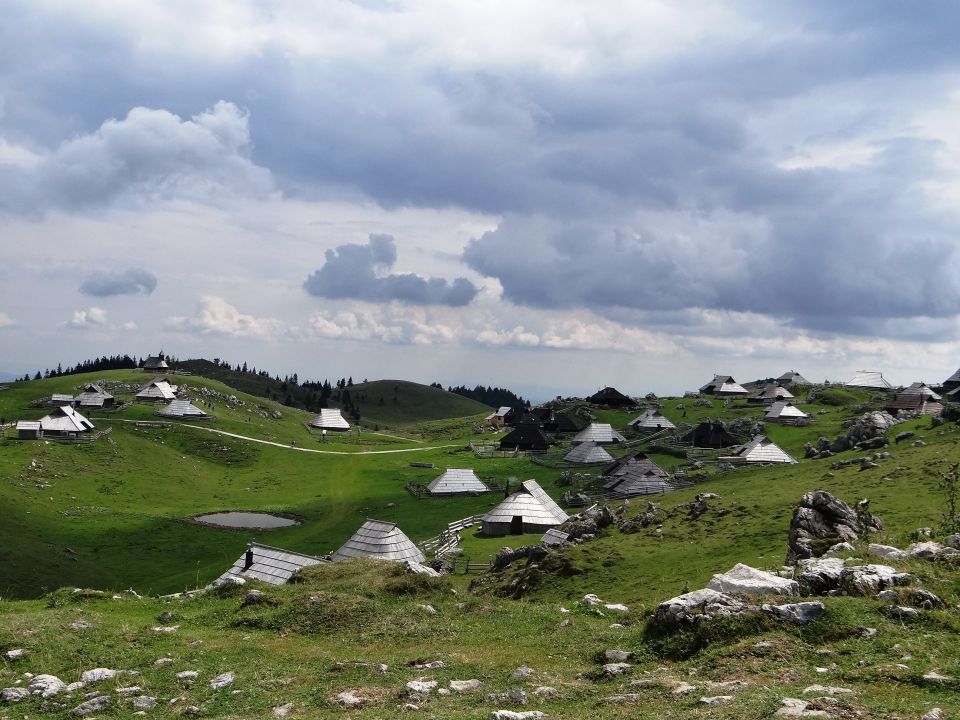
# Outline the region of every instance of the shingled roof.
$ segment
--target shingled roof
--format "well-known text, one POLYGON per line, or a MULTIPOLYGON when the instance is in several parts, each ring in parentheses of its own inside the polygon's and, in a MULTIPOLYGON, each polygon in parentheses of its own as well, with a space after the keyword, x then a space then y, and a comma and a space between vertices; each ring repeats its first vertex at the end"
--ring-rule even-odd
POLYGON ((794 406, 790 403, 785 401, 780 401, 774 403, 767 408, 767 412, 764 416, 764 420, 769 421, 786 423, 795 422, 801 419, 809 417, 807 413, 794 406))
POLYGON ((749 392, 735 381, 732 376, 726 375, 714 375, 713 380, 700 388, 699 392, 721 396, 743 396, 748 394, 749 392))
POLYGON ((96 384, 87 384, 81 393, 76 396, 75 401, 80 407, 86 407, 101 408, 110 401, 114 400, 114 396, 106 391, 100 386, 96 384))
POLYGON ((157 411, 155 415, 168 418, 181 419, 197 419, 210 417, 207 413, 193 404, 191 401, 184 399, 172 400, 168 405, 157 411))
POLYGON ((793 370, 790 370, 775 379, 782 384, 801 385, 810 385, 811 383, 799 373, 793 370))
POLYGON ((136 398, 142 400, 172 400, 176 398, 177 387, 170 384, 166 378, 156 378, 143 385, 136 394, 136 398))
POLYGON ((614 459, 606 450, 595 442, 591 441, 587 441, 577 445, 563 457, 566 462, 580 464, 586 464, 609 463, 614 459))
POLYGON ((639 416, 630 422, 627 426, 637 430, 650 431, 655 431, 665 429, 674 429, 675 425, 668 419, 655 409, 648 409, 639 416))
POLYGON ((578 433, 574 438, 574 442, 581 442, 592 441, 596 443, 605 444, 624 442, 625 438, 608 423, 599 423, 593 422, 586 428, 578 433))
POLYGON ((730 459, 738 459, 750 463, 777 463, 796 464, 797 461, 764 435, 759 435, 749 442, 732 450, 730 459))
POLYGON ((237 577, 247 579, 254 579, 274 585, 281 585, 286 583, 301 569, 324 563, 324 559, 258 543, 251 543, 245 553, 225 572, 210 585, 214 586, 219 585, 228 577, 237 577))
POLYGON ((881 372, 860 370, 855 375, 852 379, 844 384, 848 387, 883 390, 892 388, 892 385, 883 377, 881 372))
POLYGON ((659 494, 677 489, 675 485, 670 482, 668 473, 642 453, 624 458, 612 465, 604 471, 604 489, 619 496, 627 497, 652 494, 659 494))
POLYGON ((40 427, 44 433, 59 434, 71 434, 84 432, 94 429, 93 423, 68 405, 59 407, 40 419, 40 427))
POLYGON ((568 516, 546 492, 533 480, 529 480, 522 483, 521 490, 510 495, 502 502, 483 516, 483 523, 510 523, 514 517, 522 517, 524 524, 537 525, 559 525, 567 520, 568 516))
POLYGON ((616 406, 627 406, 636 404, 631 398, 625 395, 613 387, 607 386, 593 395, 587 398, 588 402, 599 405, 616 406))
POLYGON ((359 557, 369 557, 377 559, 396 561, 411 561, 422 564, 427 560, 418 547, 393 523, 372 519, 368 519, 349 540, 333 554, 332 559, 338 561, 359 557))
POLYGON ((319 429, 337 431, 345 431, 350 429, 350 425, 342 416, 340 409, 332 408, 323 408, 309 423, 310 426, 319 429))
POLYGON ((473 469, 448 468, 445 472, 428 484, 427 489, 431 495, 461 495, 483 493, 488 492, 489 488, 479 479, 473 469))

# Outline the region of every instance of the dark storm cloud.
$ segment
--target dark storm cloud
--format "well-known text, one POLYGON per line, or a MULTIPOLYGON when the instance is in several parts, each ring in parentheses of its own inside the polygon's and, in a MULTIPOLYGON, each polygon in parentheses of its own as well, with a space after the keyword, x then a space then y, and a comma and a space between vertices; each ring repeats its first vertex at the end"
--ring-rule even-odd
POLYGON ((157 277, 151 272, 141 268, 131 268, 120 272, 96 272, 87 277, 79 288, 81 293, 97 297, 106 297, 120 295, 152 294, 157 284, 157 277))
MULTIPOLYGON (((930 198, 930 184, 952 182, 942 165, 946 151, 910 123, 911 112, 948 103, 960 63, 960 47, 953 37, 960 10, 954 3, 933 2, 917 8, 886 2, 840 3, 825 0, 808 3, 731 3, 757 30, 745 38, 722 33, 639 65, 598 60, 577 72, 555 73, 502 64, 483 70, 404 56, 366 60, 361 55, 314 62, 271 46, 249 56, 204 65, 169 55, 139 53, 123 34, 90 24, 57 25, 17 2, 0 32, 0 65, 16 69, 0 80, 7 110, 0 131, 7 140, 48 149, 70 135, 97 136, 103 114, 121 118, 130 106, 162 107, 185 117, 225 96, 251 111, 247 141, 224 145, 230 152, 191 152, 192 144, 144 143, 101 143, 97 152, 82 153, 70 142, 42 154, 40 170, 0 169, 0 189, 10 207, 92 208, 133 184, 165 188, 212 166, 214 178, 245 178, 257 185, 256 166, 268 169, 286 194, 312 198, 360 194, 385 206, 462 207, 503 217, 497 229, 470 242, 462 257, 473 270, 499 281, 508 300, 545 309, 587 307, 614 318, 624 310, 684 317, 684 310, 701 309, 771 314, 798 328, 839 332, 873 331, 903 337, 942 325, 921 320, 949 318, 960 304, 959 220, 947 203, 930 198), (788 166, 783 162, 809 145, 854 143, 865 138, 874 156, 851 166, 788 166), (56 73, 36 71, 51 54, 61 59, 56 73)), ((469 280, 422 279, 419 275, 375 275, 395 262, 394 245, 372 240, 369 245, 341 245, 304 284, 313 295, 465 305, 477 294, 469 280)), ((129 117, 131 137, 145 138, 129 117)))
POLYGON ((450 282, 440 278, 425 278, 416 274, 393 274, 378 276, 375 271, 390 269, 396 263, 396 243, 391 235, 370 235, 368 244, 346 244, 325 252, 325 264, 309 276, 303 285, 310 295, 334 299, 350 298, 380 303, 394 301, 418 305, 465 306, 473 300, 479 290, 468 280, 460 277, 450 282))

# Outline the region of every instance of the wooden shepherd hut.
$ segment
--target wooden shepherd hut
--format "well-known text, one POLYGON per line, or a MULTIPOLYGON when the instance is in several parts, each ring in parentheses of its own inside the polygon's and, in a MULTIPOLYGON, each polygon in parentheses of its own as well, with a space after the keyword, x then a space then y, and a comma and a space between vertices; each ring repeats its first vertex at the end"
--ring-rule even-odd
POLYGON ((586 399, 592 404, 610 407, 628 407, 636 405, 636 402, 616 389, 608 386, 600 390, 586 399))
POLYGON ((537 424, 520 424, 498 442, 501 450, 508 451, 514 450, 540 452, 549 449, 550 441, 537 424))
POLYGON ((473 469, 449 468, 427 485, 427 491, 432 496, 476 495, 491 491, 478 477, 473 469))
POLYGON ((700 388, 699 393, 714 395, 720 397, 741 397, 749 395, 749 391, 737 383, 732 376, 726 375, 714 375, 713 380, 700 388))
POLYGON ((393 523, 372 519, 368 519, 351 538, 332 555, 333 562, 362 557, 394 561, 423 563, 427 560, 421 550, 393 523))
POLYGON ((523 482, 520 490, 510 495, 502 502, 483 516, 481 523, 482 534, 491 536, 500 536, 531 533, 543 533, 550 528, 559 526, 567 520, 568 516, 534 479, 523 482))
POLYGON ((294 575, 304 568, 327 562, 320 558, 258 543, 250 543, 244 554, 226 571, 208 586, 213 587, 229 582, 229 578, 252 579, 274 585, 281 585, 289 582, 294 575))
POLYGON ((726 430, 722 422, 718 420, 704 420, 681 438, 681 442, 688 443, 694 447, 720 449, 737 445, 737 439, 726 430))

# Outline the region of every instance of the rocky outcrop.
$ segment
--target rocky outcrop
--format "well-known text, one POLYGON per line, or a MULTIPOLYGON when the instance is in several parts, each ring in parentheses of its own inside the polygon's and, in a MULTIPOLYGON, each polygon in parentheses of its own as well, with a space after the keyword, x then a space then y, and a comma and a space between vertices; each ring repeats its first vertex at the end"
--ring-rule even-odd
POLYGON ((786 562, 790 565, 796 564, 798 560, 820 556, 836 543, 857 541, 864 532, 880 532, 883 528, 883 522, 869 511, 869 501, 863 500, 854 508, 826 491, 818 490, 803 495, 791 521, 786 562))
POLYGON ((794 580, 780 577, 771 573, 760 570, 738 562, 729 572, 714 575, 707 587, 718 592, 745 595, 778 595, 795 596, 799 594, 799 584, 794 580))
POLYGON ((876 449, 888 445, 887 430, 903 420, 894 417, 885 411, 875 411, 865 413, 859 417, 844 423, 845 432, 832 440, 821 436, 814 445, 809 443, 805 446, 805 457, 814 459, 829 457, 837 453, 852 449, 876 449))
POLYGON ((837 594, 842 593, 861 596, 873 596, 882 590, 910 582, 911 576, 907 573, 899 572, 891 566, 873 564, 853 566, 846 566, 843 560, 835 558, 823 558, 801 560, 798 565, 799 572, 798 579, 802 591, 807 594, 814 595, 837 594))
POLYGON ((752 613, 765 613, 777 619, 797 624, 806 624, 822 617, 826 611, 825 606, 818 602, 809 602, 780 605, 765 604, 760 606, 748 604, 731 596, 708 588, 677 596, 660 604, 650 622, 650 629, 659 632, 670 632, 678 629, 696 627, 717 618, 734 616, 752 613))

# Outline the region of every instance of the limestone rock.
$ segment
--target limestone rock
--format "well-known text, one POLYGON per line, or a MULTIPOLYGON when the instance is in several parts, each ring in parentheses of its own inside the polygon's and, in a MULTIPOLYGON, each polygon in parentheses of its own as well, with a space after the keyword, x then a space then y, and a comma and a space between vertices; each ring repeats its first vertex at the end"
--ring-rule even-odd
POLYGON ((294 708, 294 703, 287 703, 283 705, 273 707, 271 713, 274 718, 282 719, 288 717, 294 708))
POLYGON ((9 703, 13 703, 18 702, 29 696, 30 692, 26 688, 14 687, 7 687, 0 690, 0 700, 9 703))
POLYGON ((91 699, 82 703, 73 709, 70 713, 76 716, 82 716, 101 711, 110 705, 110 697, 106 695, 102 695, 91 699))
POLYGON ((658 606, 651 621, 653 625, 665 629, 671 629, 681 626, 695 625, 718 616, 728 616, 740 614, 750 609, 746 604, 727 595, 711 589, 707 588, 688 593, 669 599, 658 606))
POLYGON ((608 663, 604 665, 602 669, 605 677, 612 677, 623 674, 631 669, 632 665, 625 662, 618 662, 614 663, 608 663))
POLYGON ((815 684, 807 687, 803 690, 803 694, 808 695, 812 694, 834 696, 851 696, 857 694, 854 690, 847 688, 815 684))
POLYGON ((549 686, 540 686, 533 690, 531 694, 542 699, 555 699, 560 697, 560 693, 556 688, 549 686))
POLYGON ((781 700, 781 706, 775 713, 775 717, 792 717, 809 718, 814 717, 825 718, 829 718, 830 714, 823 710, 809 709, 809 704, 806 700, 791 698, 785 698, 781 700))
POLYGON ((706 588, 723 593, 749 595, 779 595, 794 596, 799 595, 799 585, 796 581, 780 577, 771 573, 760 570, 738 562, 729 572, 714 575, 706 588))
POLYGON ((535 671, 531 668, 526 666, 520 666, 513 671, 512 676, 513 679, 527 679, 533 676, 535 671))
POLYGON ((137 697, 132 698, 132 706, 138 710, 146 710, 155 708, 157 704, 156 698, 142 695, 137 697))
POLYGON ((542 711, 523 711, 497 710, 490 713, 488 717, 492 720, 541 720, 547 716, 542 711))
POLYGON ((880 544, 870 543, 868 546, 868 554, 874 556, 890 560, 903 560, 908 556, 906 552, 895 547, 880 544))
POLYGON ((38 694, 43 698, 48 698, 56 695, 65 690, 66 684, 56 676, 45 674, 40 674, 31 678, 27 686, 29 693, 34 695, 38 694))
POLYGON ((733 696, 727 695, 721 695, 717 696, 704 696, 699 699, 699 703, 707 705, 716 705, 728 703, 733 700, 733 696))
POLYGON ((409 695, 416 696, 429 695, 433 690, 437 688, 438 683, 435 681, 415 680, 413 681, 409 681, 406 685, 406 690, 409 695))
POLYGON ((365 700, 350 690, 341 692, 334 696, 334 700, 342 706, 350 708, 358 708, 362 706, 365 700))
POLYGON ((604 604, 602 600, 597 596, 593 594, 587 594, 581 599, 580 604, 586 607, 595 607, 604 604))
POLYGON ((607 649, 604 654, 605 659, 610 662, 624 662, 631 659, 633 657, 633 653, 628 651, 612 649, 607 649))
POLYGON ((907 573, 902 573, 887 565, 869 564, 868 565, 847 567, 844 570, 841 584, 851 595, 870 596, 877 594, 880 590, 895 586, 904 584, 910 580, 911 576, 907 573))
POLYGON ((814 601, 779 605, 764 604, 761 609, 779 619, 799 625, 804 625, 822 618, 826 612, 826 608, 823 603, 814 601))
POLYGON ((28 652, 22 648, 15 648, 17 649, 12 649, 6 652, 5 656, 7 660, 12 661, 16 660, 24 656, 28 652))
POLYGON ((468 680, 451 680, 449 684, 450 690, 459 693, 465 693, 478 691, 481 688, 482 684, 478 679, 470 679, 468 680))
POLYGON ((219 675, 210 680, 209 684, 212 689, 216 690, 221 689, 230 685, 235 681, 235 673, 231 671, 219 675))
POLYGON ((197 671, 186 670, 176 673, 176 678, 181 681, 191 681, 197 678, 199 674, 197 671))
POLYGON ((802 495, 799 505, 795 510, 791 523, 788 541, 787 564, 791 565, 796 564, 798 560, 818 556, 817 547, 828 547, 840 542, 855 542, 865 525, 868 530, 876 532, 883 529, 882 521, 870 513, 862 502, 856 511, 838 498, 822 489, 802 495))
POLYGON ((122 672, 120 671, 108 668, 95 668, 81 673, 80 681, 86 684, 98 682, 105 680, 112 679, 122 672))
POLYGON ((804 559, 799 561, 798 566, 800 573, 798 577, 800 585, 807 593, 816 595, 823 594, 839 587, 845 568, 844 560, 836 558, 823 558, 819 559, 804 559))

